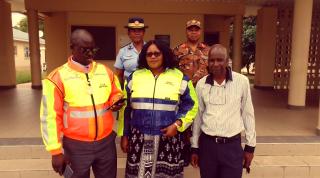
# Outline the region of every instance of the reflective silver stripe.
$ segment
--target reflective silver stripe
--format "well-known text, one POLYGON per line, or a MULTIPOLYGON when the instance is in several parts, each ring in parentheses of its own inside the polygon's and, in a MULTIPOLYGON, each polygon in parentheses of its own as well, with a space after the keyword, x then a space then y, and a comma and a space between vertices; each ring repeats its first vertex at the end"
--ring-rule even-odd
MULTIPOLYGON (((70 117, 76 119, 80 119, 93 118, 95 117, 94 112, 95 111, 71 111, 70 113, 70 117)), ((98 109, 100 110, 96 110, 97 114, 97 117, 99 117, 103 115, 107 110, 105 109, 98 109)))
POLYGON ((176 107, 176 105, 168 104, 162 104, 144 103, 136 102, 132 102, 131 105, 133 109, 138 109, 155 110, 171 111, 175 111, 176 107))
POLYGON ((67 113, 68 107, 68 103, 65 102, 63 107, 64 111, 63 118, 63 122, 64 128, 68 128, 68 122, 67 113))
POLYGON ((186 80, 182 80, 180 90, 179 91, 181 95, 184 94, 185 91, 188 86, 188 82, 186 80))
POLYGON ((47 143, 45 144, 48 145, 48 137, 47 122, 48 111, 47 106, 47 100, 45 96, 43 96, 42 99, 43 111, 41 119, 42 131, 43 140, 47 143))

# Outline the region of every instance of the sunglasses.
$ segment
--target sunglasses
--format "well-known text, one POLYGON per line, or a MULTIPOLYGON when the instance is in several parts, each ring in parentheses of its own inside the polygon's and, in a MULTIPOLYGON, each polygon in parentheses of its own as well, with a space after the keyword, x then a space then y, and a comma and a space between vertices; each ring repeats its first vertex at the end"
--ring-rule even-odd
POLYGON ((156 57, 158 57, 163 53, 159 52, 155 51, 157 52, 147 52, 146 55, 148 57, 152 57, 154 55, 156 57))
POLYGON ((98 52, 99 48, 95 47, 94 48, 90 48, 80 47, 81 53, 85 55, 91 55, 89 54, 94 55, 98 52))

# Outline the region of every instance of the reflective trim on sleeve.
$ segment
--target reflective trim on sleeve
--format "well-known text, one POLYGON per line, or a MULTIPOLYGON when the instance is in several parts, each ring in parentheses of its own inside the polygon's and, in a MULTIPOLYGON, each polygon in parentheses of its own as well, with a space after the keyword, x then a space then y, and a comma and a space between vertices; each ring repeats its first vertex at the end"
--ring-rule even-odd
POLYGON ((67 113, 68 105, 65 101, 63 108, 64 109, 63 118, 63 122, 64 128, 68 128, 68 122, 67 113))
POLYGON ((42 100, 42 105, 43 113, 41 118, 41 122, 42 128, 41 126, 42 132, 43 140, 46 144, 47 146, 49 142, 47 124, 48 109, 47 106, 47 100, 45 95, 43 95, 42 100))

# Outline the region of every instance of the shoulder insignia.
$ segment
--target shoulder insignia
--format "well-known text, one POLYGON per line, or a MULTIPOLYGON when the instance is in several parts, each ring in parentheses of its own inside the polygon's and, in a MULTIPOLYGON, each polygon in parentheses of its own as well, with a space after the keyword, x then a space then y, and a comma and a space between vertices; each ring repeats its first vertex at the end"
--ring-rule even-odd
POLYGON ((122 48, 123 48, 131 44, 131 43, 132 42, 128 43, 121 47, 122 48))

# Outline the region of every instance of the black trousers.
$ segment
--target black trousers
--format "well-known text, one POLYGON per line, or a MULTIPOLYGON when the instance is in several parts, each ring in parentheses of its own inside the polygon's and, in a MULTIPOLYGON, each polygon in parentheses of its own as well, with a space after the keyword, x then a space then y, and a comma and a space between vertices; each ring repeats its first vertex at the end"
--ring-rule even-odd
POLYGON ((63 145, 64 151, 66 158, 70 160, 71 164, 71 167, 74 172, 72 178, 90 178, 90 169, 91 165, 95 178, 116 178, 117 168, 116 148, 115 143, 115 139, 116 135, 113 131, 109 136, 103 139, 98 141, 88 142, 80 141, 72 139, 65 137, 63 139, 63 145))
POLYGON ((215 140, 211 137, 202 133, 199 139, 199 162, 200 172, 201 178, 241 178, 242 176, 243 150, 241 146, 241 137, 238 138, 227 143, 216 143, 215 140))

